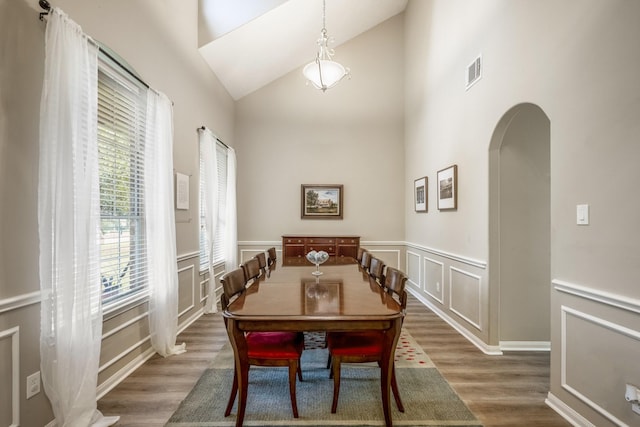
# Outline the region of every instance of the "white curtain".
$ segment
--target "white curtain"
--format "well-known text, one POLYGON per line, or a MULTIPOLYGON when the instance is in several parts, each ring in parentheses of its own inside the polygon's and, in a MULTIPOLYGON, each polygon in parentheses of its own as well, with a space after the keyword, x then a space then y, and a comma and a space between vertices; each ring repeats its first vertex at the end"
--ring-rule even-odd
POLYGON ((238 267, 237 244, 237 219, 236 196, 236 158, 235 151, 229 147, 227 159, 227 190, 226 213, 226 237, 225 248, 227 252, 225 255, 225 271, 231 271, 238 267))
POLYGON ((206 234, 207 244, 208 244, 207 251, 209 271, 209 288, 208 297, 204 309, 204 313, 213 313, 217 312, 217 301, 214 270, 214 238, 216 234, 218 207, 218 170, 216 142, 215 136, 207 129, 199 129, 199 135, 200 153, 203 163, 203 192, 204 196, 202 201, 204 209, 206 234))
POLYGON ((96 393, 102 330, 101 284, 99 266, 99 185, 97 135, 97 46, 83 33, 81 28, 59 9, 55 7, 49 15, 45 38, 45 69, 41 102, 38 199, 38 226, 40 245, 39 263, 40 285, 43 297, 41 305, 40 364, 44 390, 51 403, 57 426, 108 426, 117 422, 119 417, 105 417, 97 410, 96 393))
POLYGON ((149 318, 151 341, 153 348, 164 357, 185 352, 185 344, 176 345, 178 322, 178 284, 174 202, 173 173, 173 114, 171 101, 165 96, 150 89, 147 96, 146 139, 144 164, 145 232, 148 259, 149 301, 149 318))

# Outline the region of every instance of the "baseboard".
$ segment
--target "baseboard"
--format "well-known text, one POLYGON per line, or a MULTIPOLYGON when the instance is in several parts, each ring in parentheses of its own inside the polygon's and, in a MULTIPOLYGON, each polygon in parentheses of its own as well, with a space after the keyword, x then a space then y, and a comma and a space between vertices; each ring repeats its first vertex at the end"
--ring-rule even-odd
POLYGON ((121 369, 98 386, 96 392, 97 396, 96 399, 98 400, 108 393, 110 391, 153 356, 156 352, 153 348, 149 348, 144 352, 131 361, 121 369))
POLYGON ((550 341, 500 341, 499 346, 502 351, 529 351, 550 352, 551 349, 551 345, 550 341))
POLYGON ((501 355, 503 354, 499 346, 492 346, 488 345, 472 334, 465 328, 441 310, 428 300, 411 288, 407 288, 407 290, 426 306, 442 319, 455 329, 469 341, 484 353, 488 355, 501 355))
POLYGON ((571 424, 576 427, 595 427, 595 425, 590 422, 550 392, 549 392, 545 403, 556 412, 571 424))
MULTIPOLYGON (((97 399, 100 399, 119 384, 138 368, 153 356, 156 352, 153 348, 149 348, 126 365, 98 386, 97 391, 97 399)), ((178 334, 185 330, 203 314, 203 310, 200 309, 179 326, 178 334)))

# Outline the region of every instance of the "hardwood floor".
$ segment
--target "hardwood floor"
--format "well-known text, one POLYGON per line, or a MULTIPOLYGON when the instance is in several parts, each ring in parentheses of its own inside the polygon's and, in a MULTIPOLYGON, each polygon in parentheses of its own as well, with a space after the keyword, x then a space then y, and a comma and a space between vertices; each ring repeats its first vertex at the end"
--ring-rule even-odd
MULTIPOLYGON (((410 296, 404 326, 424 349, 440 371, 485 427, 523 425, 524 419, 528 427, 565 427, 571 425, 544 403, 549 387, 549 354, 544 352, 513 352, 500 356, 489 356, 484 354, 415 298, 410 296)), ((106 415, 118 415, 122 417, 116 427, 163 426, 195 384, 216 353, 228 339, 221 315, 204 315, 178 336, 178 343, 186 342, 187 353, 165 359, 156 355, 127 378, 98 402, 98 408, 106 415)), ((227 391, 212 390, 212 396, 217 393, 221 399, 228 399, 227 391)))

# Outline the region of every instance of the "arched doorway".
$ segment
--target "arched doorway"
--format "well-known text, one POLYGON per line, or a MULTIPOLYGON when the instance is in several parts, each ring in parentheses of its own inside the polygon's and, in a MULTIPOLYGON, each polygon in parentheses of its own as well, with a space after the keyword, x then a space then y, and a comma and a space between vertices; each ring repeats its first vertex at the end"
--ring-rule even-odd
POLYGON ((498 123, 491 140, 489 160, 490 181, 489 186, 489 276, 493 307, 498 307, 497 314, 493 309, 494 321, 498 328, 497 340, 503 349, 548 349, 550 339, 550 121, 542 109, 534 104, 522 103, 507 111, 498 123))

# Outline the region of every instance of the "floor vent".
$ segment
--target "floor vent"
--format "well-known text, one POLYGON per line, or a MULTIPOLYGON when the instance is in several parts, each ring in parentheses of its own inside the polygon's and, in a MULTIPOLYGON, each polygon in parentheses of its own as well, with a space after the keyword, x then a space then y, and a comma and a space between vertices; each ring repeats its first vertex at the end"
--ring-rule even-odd
POLYGON ((466 85, 465 89, 467 90, 477 82, 482 76, 482 56, 480 55, 470 64, 468 66, 466 72, 466 85))

